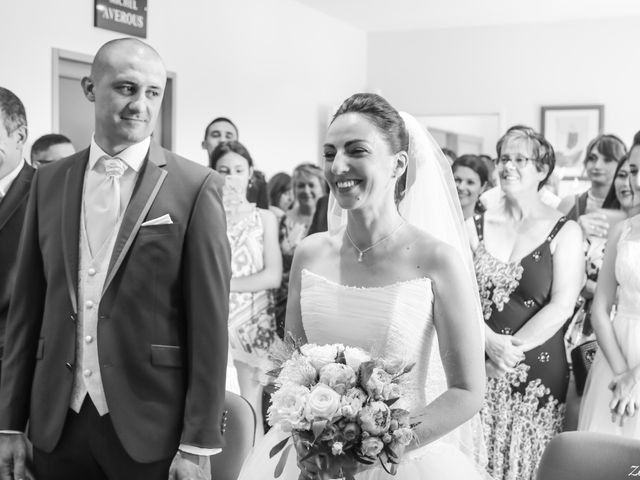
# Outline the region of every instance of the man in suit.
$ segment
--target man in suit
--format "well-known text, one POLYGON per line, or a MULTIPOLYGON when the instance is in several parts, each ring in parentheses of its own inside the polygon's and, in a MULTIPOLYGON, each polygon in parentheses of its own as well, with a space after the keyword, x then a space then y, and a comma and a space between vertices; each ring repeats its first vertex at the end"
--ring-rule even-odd
POLYGON ((30 155, 31 163, 34 168, 38 168, 71 155, 75 153, 75 149, 69 138, 61 134, 53 133, 43 135, 36 140, 32 145, 30 155))
POLYGON ((19 98, 13 92, 0 86, 0 359, 4 343, 5 327, 8 315, 11 291, 16 275, 16 258, 30 186, 34 171, 23 159, 22 153, 27 137, 27 123, 25 109, 19 98))
POLYGON ((220 193, 222 182, 218 174, 161 148, 151 140, 163 94, 167 74, 158 53, 145 43, 132 38, 109 41, 96 54, 90 76, 81 80, 85 96, 95 107, 95 132, 88 149, 39 169, 33 179, 18 262, 18 272, 9 315, 0 400, 0 479, 23 478, 25 443, 21 434, 29 421, 29 437, 34 447, 34 471, 38 480, 104 479, 206 479, 210 456, 223 447, 223 410, 226 363, 230 254, 220 193))

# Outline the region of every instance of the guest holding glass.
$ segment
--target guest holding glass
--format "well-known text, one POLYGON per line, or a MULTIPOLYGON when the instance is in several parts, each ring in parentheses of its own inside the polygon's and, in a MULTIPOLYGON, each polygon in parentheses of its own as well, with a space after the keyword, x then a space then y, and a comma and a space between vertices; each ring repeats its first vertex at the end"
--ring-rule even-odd
POLYGON ((484 405, 481 412, 488 449, 488 471, 496 479, 534 479, 542 452, 551 438, 561 430, 569 373, 563 337, 563 327, 572 312, 582 284, 584 259, 581 248, 582 236, 579 226, 542 201, 538 192, 554 169, 555 157, 551 145, 539 134, 529 127, 515 125, 497 143, 497 168, 504 200, 467 223, 469 230, 485 322, 486 367, 488 378, 484 405))
POLYGON ((278 245, 277 221, 273 213, 247 201, 246 192, 254 165, 250 154, 242 144, 235 140, 218 145, 211 154, 211 166, 226 178, 222 196, 227 220, 227 235, 231 246, 232 273, 229 302, 229 353, 237 372, 236 378, 232 369, 228 373, 227 390, 238 391, 252 406, 258 418, 257 425, 258 436, 262 434, 262 391, 267 379, 266 372, 271 368, 266 354, 276 338, 274 311, 271 290, 280 284, 282 273, 282 263, 278 245))
POLYGON ((612 188, 605 200, 606 204, 615 197, 615 201, 629 218, 613 226, 610 230, 603 263, 598 280, 592 308, 592 321, 599 347, 590 371, 580 412, 578 429, 624 436, 640 440, 640 421, 636 412, 640 404, 640 275, 638 267, 640 263, 640 178, 638 172, 640 165, 640 145, 634 145, 629 152, 628 158, 620 162, 612 188))
POLYGON ((300 241, 306 236, 314 215, 317 201, 326 193, 326 184, 322 169, 312 163, 304 163, 297 166, 293 171, 292 180, 294 199, 294 204, 285 214, 280 221, 279 228, 279 240, 282 257, 282 265, 283 269, 282 282, 276 294, 276 316, 279 336, 284 336, 284 323, 288 290, 288 279, 292 261, 295 250, 300 241))
POLYGON ((465 220, 476 214, 484 212, 484 207, 479 200, 480 195, 484 190, 488 183, 489 177, 489 171, 483 160, 478 156, 469 154, 460 156, 452 165, 452 170, 458 195, 465 220))

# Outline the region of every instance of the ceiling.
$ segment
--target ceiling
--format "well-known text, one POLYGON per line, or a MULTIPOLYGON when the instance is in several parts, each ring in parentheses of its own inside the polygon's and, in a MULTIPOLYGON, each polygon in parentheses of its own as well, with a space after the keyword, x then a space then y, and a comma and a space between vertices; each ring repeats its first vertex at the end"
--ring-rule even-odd
POLYGON ((439 0, 296 0, 299 2, 365 31, 371 32, 494 25, 589 19, 611 17, 640 16, 640 1, 636 0, 439 0))

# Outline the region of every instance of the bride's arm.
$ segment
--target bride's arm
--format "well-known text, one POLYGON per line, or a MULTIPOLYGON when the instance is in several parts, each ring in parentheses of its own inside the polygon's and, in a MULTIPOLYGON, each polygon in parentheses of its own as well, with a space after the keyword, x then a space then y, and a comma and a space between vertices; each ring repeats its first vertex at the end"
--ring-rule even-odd
POLYGON ((420 412, 412 412, 419 414, 417 420, 421 422, 416 431, 420 444, 429 443, 450 432, 477 413, 482 405, 485 383, 484 360, 480 313, 476 307, 477 293, 473 288, 467 271, 457 253, 449 245, 441 244, 437 248, 423 249, 432 253, 426 255, 421 269, 432 272, 431 276, 434 295, 434 320, 440 348, 440 353, 448 384, 448 389, 420 412))
POLYGON ((289 280, 285 324, 285 335, 291 334, 293 338, 307 344, 306 335, 303 328, 300 303, 301 279, 301 274, 302 270, 308 262, 311 253, 308 247, 311 237, 305 239, 297 246, 290 271, 289 280))

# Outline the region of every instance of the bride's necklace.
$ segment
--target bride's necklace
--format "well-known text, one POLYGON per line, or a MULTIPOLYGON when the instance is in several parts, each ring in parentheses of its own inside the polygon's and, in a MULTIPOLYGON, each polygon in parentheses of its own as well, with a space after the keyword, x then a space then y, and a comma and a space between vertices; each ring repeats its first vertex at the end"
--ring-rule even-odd
POLYGON ((378 245, 389 239, 391 237, 402 227, 407 223, 404 219, 401 223, 388 234, 372 244, 368 247, 364 249, 360 249, 353 240, 350 235, 347 227, 345 230, 346 235, 348 239, 352 245, 358 252, 358 256, 357 261, 362 263, 363 259, 363 255, 378 245))

